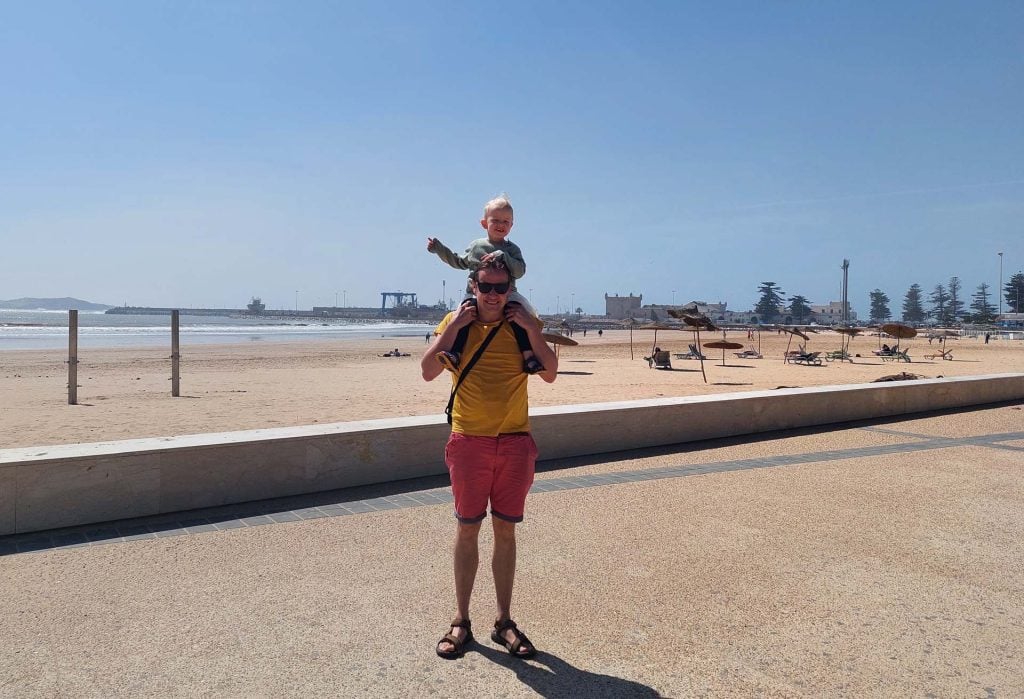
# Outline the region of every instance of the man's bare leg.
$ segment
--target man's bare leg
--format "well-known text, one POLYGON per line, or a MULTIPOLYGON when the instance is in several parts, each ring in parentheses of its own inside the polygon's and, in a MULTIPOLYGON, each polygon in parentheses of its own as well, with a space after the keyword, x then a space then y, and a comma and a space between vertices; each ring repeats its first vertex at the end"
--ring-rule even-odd
MULTIPOLYGON (((515 523, 509 522, 496 517, 492 517, 494 533, 494 548, 492 560, 492 571, 494 576, 497 608, 497 621, 511 618, 510 610, 512 598, 516 565, 516 553, 515 523)), ((509 630, 503 635, 511 641, 514 640, 514 633, 509 630)))
MULTIPOLYGON (((457 607, 456 619, 461 620, 469 619, 469 606, 479 562, 478 539, 481 523, 465 524, 460 522, 457 526, 453 556, 455 588, 457 607)), ((461 641, 467 634, 466 630, 460 627, 451 628, 451 633, 461 641)), ((441 642, 439 648, 443 651, 450 651, 455 648, 448 642, 441 642)))

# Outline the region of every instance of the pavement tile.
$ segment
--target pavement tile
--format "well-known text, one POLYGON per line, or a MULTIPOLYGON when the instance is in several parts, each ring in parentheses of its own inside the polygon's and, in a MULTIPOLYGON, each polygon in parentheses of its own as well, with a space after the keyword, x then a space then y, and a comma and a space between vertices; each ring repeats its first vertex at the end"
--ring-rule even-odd
POLYGON ((273 520, 269 517, 265 515, 256 515, 258 516, 245 517, 240 520, 242 522, 247 526, 259 526, 273 523, 273 520))
POLYGON ((215 522, 214 526, 220 531, 235 529, 245 528, 246 525, 240 520, 235 519, 215 522))
POLYGON ((120 540, 122 536, 116 527, 102 527, 83 530, 83 534, 92 542, 108 542, 120 540))
POLYGON ((328 514, 315 507, 313 508, 307 508, 293 511, 293 513, 303 520, 308 520, 322 518, 329 516, 328 514))
POLYGON ((178 528, 171 528, 169 529, 165 529, 154 532, 157 538, 171 538, 173 537, 187 535, 187 530, 178 528))
POLYGON ((152 533, 142 533, 122 537, 125 542, 132 541, 154 539, 158 538, 156 534, 152 533))
POLYGON ((49 536, 41 537, 21 540, 16 543, 17 551, 21 553, 26 553, 53 548, 54 544, 49 536))
POLYGON ((51 536, 55 547, 68 547, 76 545, 81 545, 88 544, 89 541, 82 533, 76 532, 64 533, 51 536))
POLYGON ((130 524, 128 525, 119 525, 117 528, 119 532, 123 537, 136 536, 142 534, 148 534, 152 533, 151 528, 144 524, 130 524))

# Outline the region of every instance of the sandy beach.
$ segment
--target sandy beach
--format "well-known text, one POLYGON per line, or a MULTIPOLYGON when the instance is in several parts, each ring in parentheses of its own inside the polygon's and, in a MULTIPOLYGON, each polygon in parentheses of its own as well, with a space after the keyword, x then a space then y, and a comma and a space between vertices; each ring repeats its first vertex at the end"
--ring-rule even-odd
MULTIPOLYGON (((10 351, 0 353, 0 448, 36 446, 303 425, 389 417, 442 413, 451 384, 442 378, 428 384, 420 378, 419 359, 425 348, 422 338, 399 347, 411 357, 391 358, 377 356, 394 348, 395 339, 182 346, 181 397, 171 398, 169 349, 79 349, 78 406, 67 405, 66 351, 10 351)), ((651 369, 643 358, 652 350, 653 331, 635 331, 632 360, 628 330, 574 335, 581 345, 560 352, 560 378, 553 384, 530 380, 531 405, 543 406, 772 389, 780 387, 863 383, 904 370, 930 378, 1024 371, 1024 341, 964 338, 948 341, 954 360, 925 359, 937 346, 920 337, 906 342, 913 363, 884 362, 871 352, 878 347, 878 337, 856 337, 850 347, 855 362, 824 362, 821 367, 786 364, 782 359, 789 336, 770 333, 761 334, 762 359, 739 359, 729 351, 723 368, 721 350, 705 350, 708 384, 703 382, 698 361, 673 359, 673 371, 651 369)), ((659 332, 657 345, 672 352, 685 352, 693 335, 670 330, 659 332)), ((839 348, 840 336, 829 331, 812 336, 807 349, 823 352, 839 348)), ((743 334, 733 332, 728 339, 750 344, 743 334)), ((721 338, 717 333, 701 341, 721 338)))

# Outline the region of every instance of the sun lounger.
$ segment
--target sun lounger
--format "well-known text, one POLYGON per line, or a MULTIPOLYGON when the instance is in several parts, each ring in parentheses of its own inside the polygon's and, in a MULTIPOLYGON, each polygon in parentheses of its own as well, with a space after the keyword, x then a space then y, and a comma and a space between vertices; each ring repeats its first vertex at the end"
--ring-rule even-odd
POLYGON ((933 359, 940 358, 944 360, 953 361, 952 349, 946 350, 940 350, 923 356, 928 359, 933 359))
POLYGON ((703 355, 699 350, 695 344, 691 343, 689 346, 689 351, 686 353, 675 353, 675 357, 678 359, 693 359, 697 360, 699 359, 708 360, 707 356, 703 355))
POLYGON ((887 352, 882 350, 876 350, 872 352, 884 361, 901 361, 909 363, 911 362, 908 350, 891 350, 887 352))
POLYGON ((755 349, 746 349, 739 352, 734 352, 735 356, 742 359, 762 359, 763 355, 755 349))
POLYGON ((802 364, 808 366, 814 365, 815 366, 819 366, 823 363, 820 357, 821 352, 803 352, 796 356, 791 358, 790 362, 798 364, 802 364))
POLYGON ((825 357, 827 361, 852 361, 850 354, 844 350, 834 350, 826 353, 825 357))
POLYGON ((670 354, 668 351, 658 351, 653 353, 651 357, 644 357, 648 362, 650 368, 671 369, 670 354))

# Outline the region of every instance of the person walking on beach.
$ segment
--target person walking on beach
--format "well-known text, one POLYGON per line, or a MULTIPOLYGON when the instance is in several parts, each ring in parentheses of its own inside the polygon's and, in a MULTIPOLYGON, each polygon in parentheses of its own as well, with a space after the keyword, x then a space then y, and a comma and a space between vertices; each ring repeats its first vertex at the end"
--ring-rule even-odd
MULTIPOLYGON (((514 222, 513 208, 507 195, 502 194, 486 203, 480 224, 487 232, 487 237, 471 241, 464 254, 458 255, 436 238, 427 238, 427 251, 436 255, 452 268, 472 271, 490 260, 500 260, 509 272, 512 286, 507 303, 523 305, 530 315, 536 317, 537 313, 530 303, 516 290, 514 281, 524 276, 526 267, 522 252, 518 246, 507 239, 514 222)), ((530 374, 541 372, 545 368, 535 355, 526 334, 518 324, 512 324, 518 347, 523 357, 523 371, 530 374)), ((460 335, 449 349, 439 352, 436 358, 444 367, 454 372, 458 368, 465 345, 465 335, 460 335)), ((467 282, 467 302, 473 294, 467 282)))
POLYGON ((436 654, 445 659, 460 658, 473 639, 470 617, 470 602, 479 562, 478 537, 490 503, 494 541, 492 562, 497 608, 491 639, 519 658, 533 657, 537 649, 511 618, 511 605, 516 562, 516 524, 523 520, 526 496, 533 482, 537 449, 531 435, 528 414, 527 374, 522 371, 520 354, 511 325, 518 324, 529 338, 532 350, 544 367, 538 375, 549 384, 557 378, 558 359, 542 337, 540 322, 529 314, 523 306, 509 303, 511 276, 500 259, 491 258, 474 271, 469 280, 477 305, 463 305, 446 315, 436 329, 436 338, 421 359, 422 377, 431 382, 445 370, 435 358, 436 352, 449 351, 461 329, 468 329, 465 353, 470 358, 452 378, 455 389, 450 419, 452 431, 444 452, 451 480, 457 522, 453 556, 456 612, 448 633, 437 643, 436 654))

